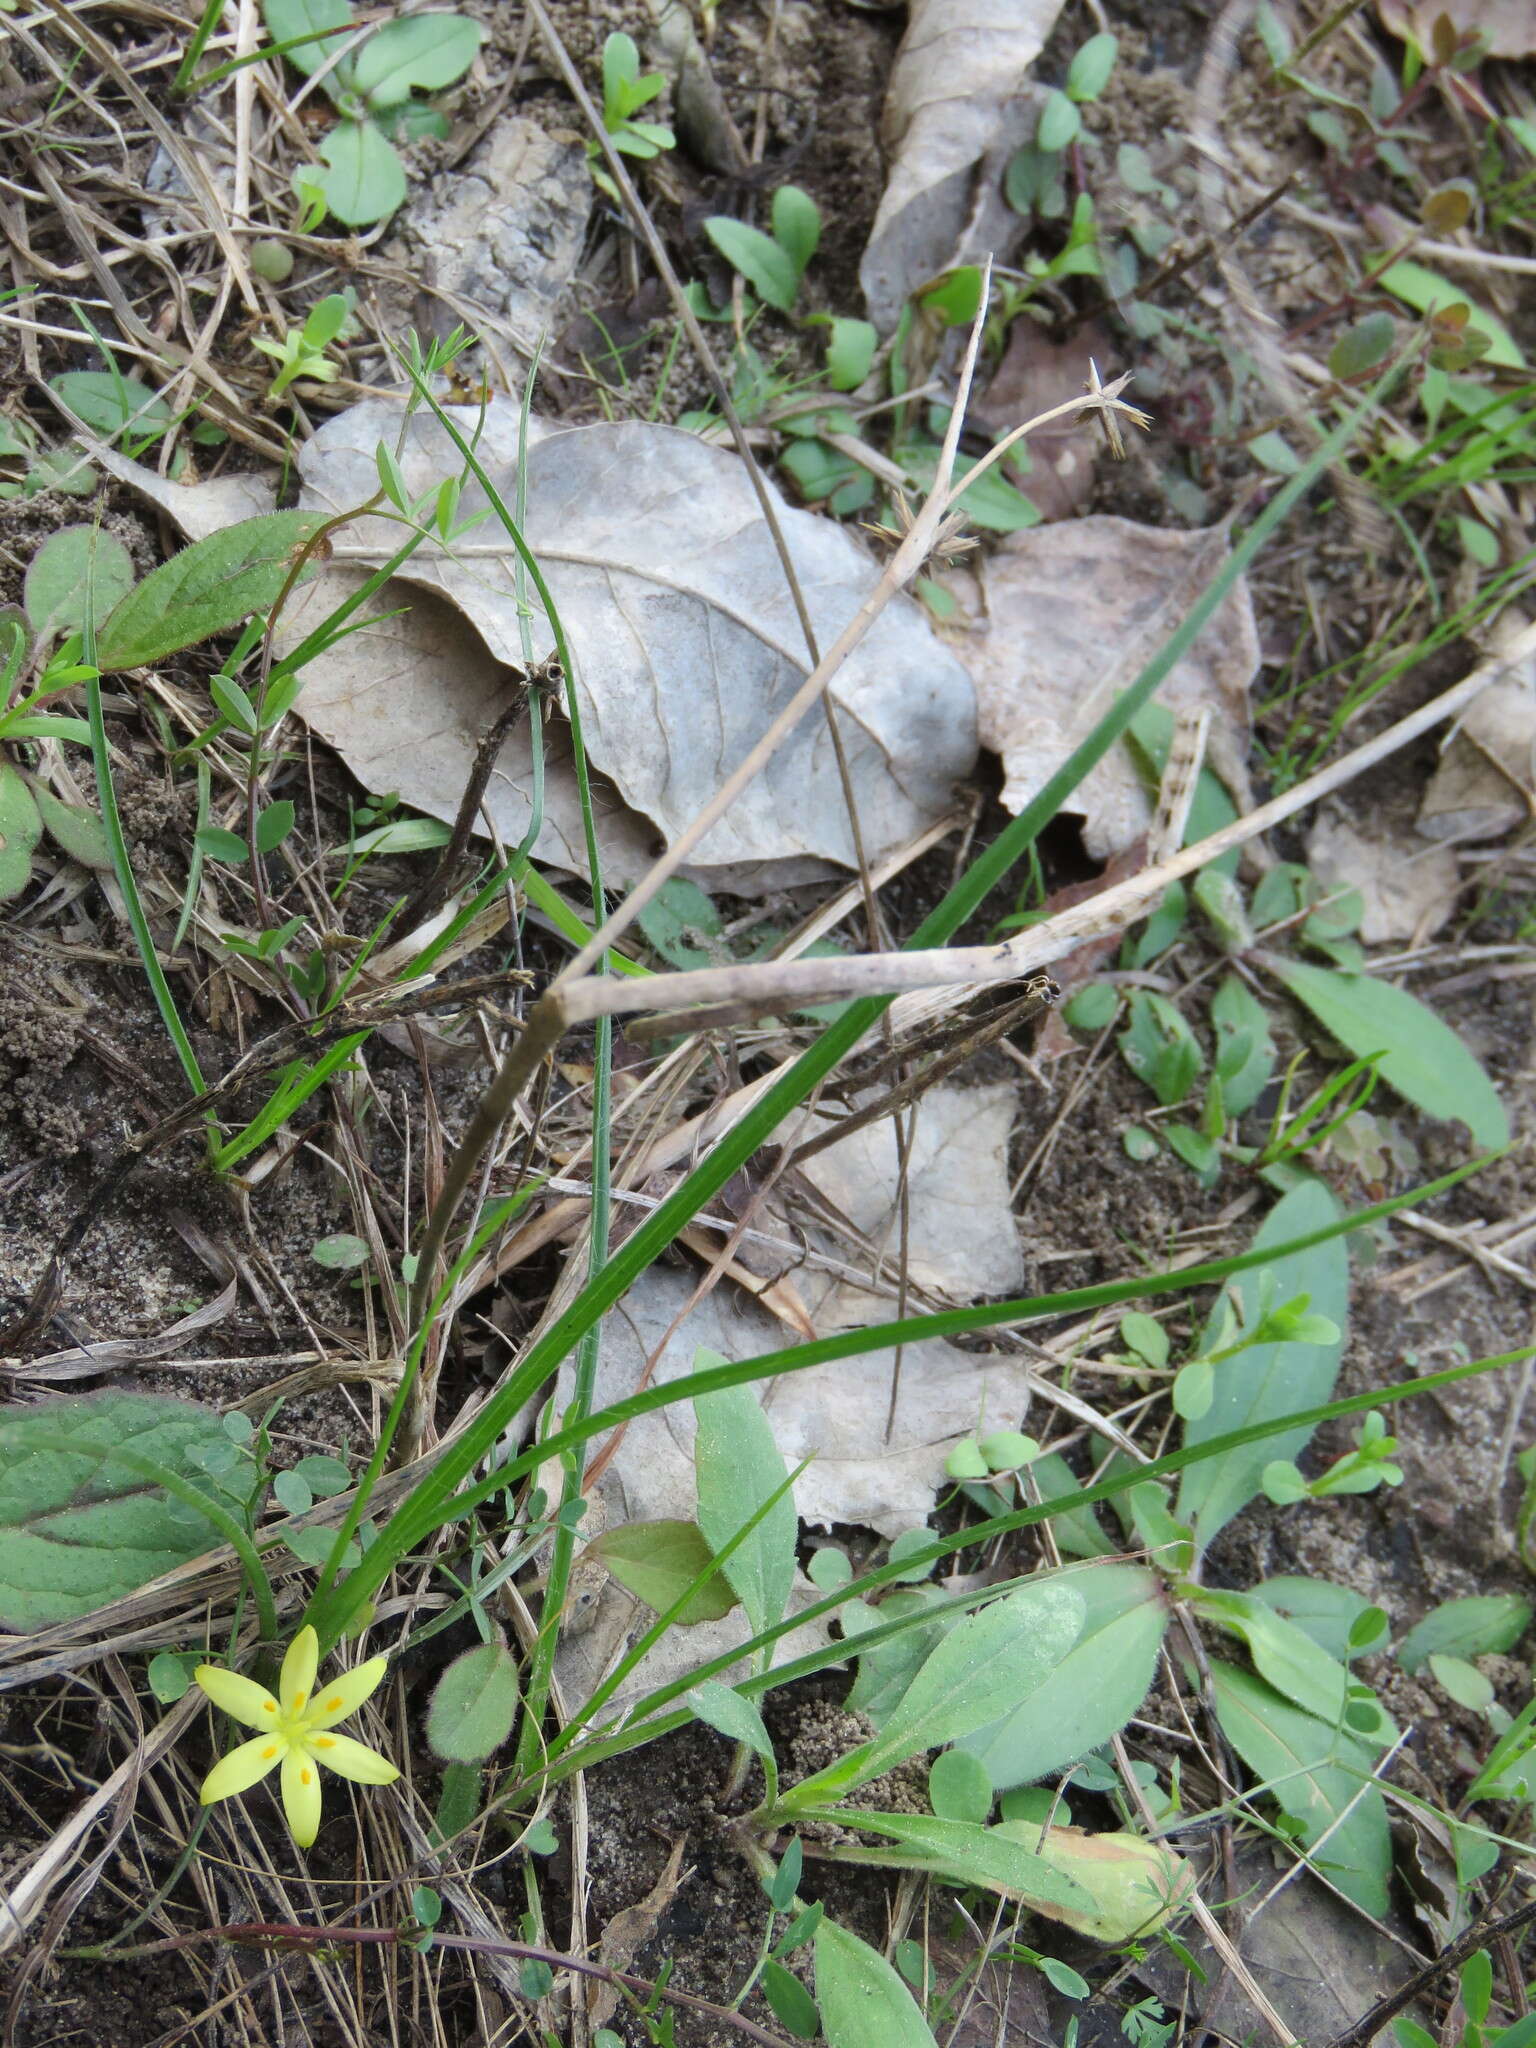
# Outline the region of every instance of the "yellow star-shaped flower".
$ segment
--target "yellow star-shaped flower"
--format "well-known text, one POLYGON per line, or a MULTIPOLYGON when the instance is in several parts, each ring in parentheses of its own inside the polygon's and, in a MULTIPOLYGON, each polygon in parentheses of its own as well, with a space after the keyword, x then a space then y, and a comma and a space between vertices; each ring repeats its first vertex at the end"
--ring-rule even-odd
POLYGON ((277 1697, 253 1680, 216 1666, 198 1666, 194 1678, 209 1699, 239 1722, 262 1732, 226 1754, 205 1779, 199 1798, 205 1806, 246 1791, 280 1765, 282 1799, 290 1831, 301 1849, 313 1845, 322 1819, 319 1764, 356 1783, 385 1785, 399 1779, 399 1770, 367 1745, 331 1731, 335 1724, 364 1705, 385 1675, 387 1658, 377 1656, 317 1690, 318 1641, 314 1627, 306 1626, 295 1636, 283 1659, 277 1697))

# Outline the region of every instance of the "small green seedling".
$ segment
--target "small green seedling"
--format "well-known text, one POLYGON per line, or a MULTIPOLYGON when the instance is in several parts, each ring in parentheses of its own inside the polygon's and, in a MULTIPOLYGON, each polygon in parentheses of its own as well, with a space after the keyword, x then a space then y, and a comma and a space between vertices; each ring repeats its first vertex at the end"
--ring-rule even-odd
POLYGON ((300 328, 288 330, 279 343, 257 336, 253 345, 280 365, 269 392, 269 400, 275 403, 295 381, 329 383, 340 375, 340 368, 324 352, 339 337, 352 315, 352 301, 346 293, 326 295, 311 309, 300 328))
POLYGON ((262 0, 268 32, 296 69, 315 80, 333 103, 340 118, 318 146, 323 168, 305 166, 295 181, 304 212, 304 233, 315 223, 316 194, 323 194, 324 208, 347 226, 369 225, 389 217, 406 198, 406 171, 393 144, 449 134, 444 116, 414 93, 441 90, 464 76, 478 51, 482 33, 479 23, 457 14, 425 13, 384 20, 363 40, 356 39, 350 0, 262 0))
POLYGON ((1273 1271, 1267 1267, 1260 1270, 1258 1297, 1250 1326, 1242 1327, 1230 1296, 1224 1296, 1212 1326, 1195 1354, 1181 1366, 1173 1382, 1172 1399, 1176 1412, 1186 1421, 1200 1420, 1209 1412, 1215 1393, 1215 1368, 1258 1346, 1281 1343, 1326 1346, 1338 1343, 1341 1331, 1331 1318, 1310 1312, 1310 1298, 1304 1293, 1282 1304, 1273 1305, 1275 1282, 1273 1271))
POLYGON ((821 214, 814 200, 799 188, 788 184, 775 191, 771 208, 771 234, 728 216, 712 216, 703 223, 713 245, 766 303, 785 314, 792 314, 804 275, 820 241, 821 214))
POLYGON ((1354 1434, 1356 1449, 1342 1456, 1314 1479, 1307 1480, 1292 1461, 1273 1461, 1263 1469, 1263 1489, 1270 1500, 1281 1505, 1345 1494, 1369 1493, 1384 1484, 1392 1488, 1401 1485, 1405 1474, 1392 1460, 1399 1441, 1389 1433, 1382 1413, 1370 1410, 1361 1428, 1354 1434))
MULTIPOLYGON (((604 127, 615 151, 645 162, 676 146, 673 129, 662 123, 635 120, 634 115, 661 95, 668 83, 662 73, 641 74, 639 50, 630 35, 614 31, 605 40, 602 61, 604 127)), ((587 152, 595 184, 616 204, 622 202, 618 188, 602 165, 602 147, 595 141, 588 141, 587 152)))

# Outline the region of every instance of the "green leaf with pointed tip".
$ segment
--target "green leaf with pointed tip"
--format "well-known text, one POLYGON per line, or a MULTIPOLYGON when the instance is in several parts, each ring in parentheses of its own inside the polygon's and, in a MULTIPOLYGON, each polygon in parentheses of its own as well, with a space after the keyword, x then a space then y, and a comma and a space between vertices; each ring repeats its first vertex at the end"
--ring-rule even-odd
POLYGON ((995 1721, 1019 1699, 1029 1696, 1066 1657, 1080 1633, 1086 1613, 1085 1600, 1067 1573, 1040 1579, 966 1617, 940 1638, 875 1736, 848 1755, 790 1789, 781 1804, 791 1808, 839 1797, 913 1756, 960 1740, 995 1721))
POLYGON ((326 523, 323 513, 285 511, 241 521, 191 545, 146 577, 117 604, 99 628, 97 658, 103 673, 145 666, 239 625, 251 613, 269 611, 282 591, 300 549, 326 523))
POLYGON ((699 1719, 732 1741, 744 1743, 760 1756, 771 1759, 775 1753, 760 1712, 754 1702, 732 1688, 713 1679, 702 1683, 685 1695, 684 1702, 699 1719))
POLYGON ((1352 1697, 1348 1670, 1305 1632, 1253 1594, 1202 1589, 1191 1597, 1196 1613, 1244 1641, 1260 1676, 1280 1694, 1320 1720, 1336 1724, 1351 1710, 1350 1728, 1365 1742, 1382 1749, 1397 1739, 1398 1732, 1379 1705, 1352 1697), (1365 1729, 1354 1713, 1370 1706, 1373 1726, 1365 1729))
POLYGON ((1318 1867, 1345 1895, 1376 1919, 1388 1910, 1391 1843, 1384 1798, 1370 1778, 1376 1754, 1349 1734, 1295 1707, 1261 1679, 1212 1659, 1210 1669, 1218 1720, 1228 1740, 1281 1808, 1299 1824, 1301 1842, 1310 1848, 1326 1831, 1328 1838, 1318 1852, 1318 1867))
POLYGON ((1376 1069, 1382 1081, 1416 1107, 1437 1118, 1464 1122, 1477 1146, 1500 1151, 1511 1142, 1507 1115, 1490 1079, 1456 1032, 1408 991, 1374 977, 1318 967, 1282 956, 1260 955, 1263 964, 1354 1057, 1362 1058, 1381 1053, 1376 1069))
MULTIPOLYGON (((713 1552, 696 1524, 681 1520, 659 1520, 619 1525, 601 1534, 583 1554, 602 1563, 622 1585, 660 1613, 669 1611, 713 1560, 713 1552)), ((722 1573, 715 1571, 675 1618, 683 1627, 723 1617, 736 1603, 736 1595, 722 1573)))
POLYGON ((1513 1593, 1461 1597, 1441 1603, 1412 1628, 1397 1647, 1396 1655, 1405 1672, 1416 1673, 1431 1654, 1449 1653, 1465 1659, 1481 1655, 1507 1652, 1513 1649, 1531 1621, 1531 1603, 1513 1593))
POLYGON ((1150 1689, 1170 1610, 1160 1574, 1140 1566, 1109 1564, 1069 1574, 1084 1603, 1083 1630, 1062 1660, 1004 1717, 966 1737, 961 1746, 979 1759, 994 1787, 1004 1790, 1053 1774, 1109 1741, 1137 1712, 1150 1689))
POLYGON ((1280 1575, 1264 1581, 1252 1589, 1253 1595, 1299 1628, 1332 1657, 1344 1662, 1351 1648, 1351 1630, 1369 1610, 1371 1603, 1362 1595, 1349 1588, 1323 1580, 1297 1575, 1280 1575))
MULTIPOLYGON (((698 1424, 695 1452, 699 1526, 711 1550, 718 1555, 787 1479, 787 1470, 755 1388, 739 1387, 702 1397, 693 1403, 698 1424)), ((798 1523, 792 1494, 786 1490, 724 1560, 721 1569, 740 1600, 755 1633, 774 1627, 784 1615, 794 1577, 798 1523)), ((695 1358, 695 1370, 726 1363, 720 1356, 701 1350, 695 1358)))
POLYGON ((817 2002, 828 2048, 935 2048, 934 2038, 908 1988, 892 1965, 867 1943, 826 1917, 817 1926, 814 1942, 817 2002))
POLYGON ((742 275, 764 301, 785 313, 791 313, 800 283, 800 272, 791 256, 775 239, 758 229, 728 216, 712 216, 704 222, 705 231, 720 254, 742 275))
MULTIPOLYGON (((1216 1366, 1212 1404, 1203 1416, 1184 1425, 1185 1447, 1326 1402, 1332 1394, 1342 1353, 1342 1340, 1319 1346, 1292 1342, 1252 1345, 1216 1366)), ((1203 1549, 1236 1513, 1262 1491, 1263 1469, 1274 1460, 1295 1459, 1311 1438, 1311 1428, 1291 1429, 1190 1467, 1182 1474, 1176 1518, 1194 1527, 1197 1543, 1203 1549)), ((1308 1294, 1312 1308, 1344 1331, 1348 1318, 1348 1255, 1338 1238, 1269 1265, 1250 1269, 1235 1282, 1246 1324, 1259 1314, 1261 1276, 1270 1275, 1271 1299, 1284 1301, 1308 1294)), ((1329 1225, 1338 1217, 1338 1206, 1323 1183, 1309 1177, 1277 1203, 1254 1238, 1254 1248, 1283 1243, 1329 1225)))

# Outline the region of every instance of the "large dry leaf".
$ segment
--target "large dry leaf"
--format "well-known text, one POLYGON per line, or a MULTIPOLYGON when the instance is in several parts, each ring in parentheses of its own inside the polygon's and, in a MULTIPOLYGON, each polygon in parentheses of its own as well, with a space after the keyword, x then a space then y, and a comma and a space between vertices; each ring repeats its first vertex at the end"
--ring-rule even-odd
MULTIPOLYGON (((673 429, 639 423, 568 430, 530 422, 526 533, 554 592, 572 649, 607 879, 625 885, 699 812, 801 682, 811 665, 768 528, 738 458, 673 429)), ((441 819, 455 814, 479 735, 501 710, 522 652, 515 550, 493 518, 472 529, 451 553, 429 542, 376 597, 374 613, 403 613, 356 632, 309 668, 295 712, 336 748, 361 782, 441 819)), ((970 679, 909 598, 895 598, 832 685, 867 855, 875 861, 943 816, 976 758, 975 699, 970 679)), ((858 862, 826 719, 813 710, 702 846, 689 870, 706 883, 750 893, 819 878, 858 862)), ((387 441, 413 494, 458 473, 460 460, 436 419, 377 398, 332 418, 302 451, 303 506, 342 515, 377 493, 376 447, 387 441)), ((776 501, 821 648, 830 645, 877 581, 878 571, 844 527, 776 501)), ((287 648, 401 544, 402 527, 374 512, 337 531, 330 565, 297 593, 281 632, 287 648)), ((570 869, 585 870, 580 813, 563 720, 550 720, 546 816, 535 854, 570 869)), ((497 399, 485 410, 454 413, 504 500, 515 506, 520 409, 497 399)), ((518 844, 529 826, 532 765, 526 727, 507 741, 484 806, 505 843, 518 844)), ((112 468, 150 494, 195 538, 223 523, 222 486, 176 486, 120 460, 112 468)), ((535 603, 534 653, 548 653, 552 636, 535 603)), ((485 493, 471 482, 460 516, 485 508, 485 493)))
MULTIPOLYGON (((813 1527, 861 1523, 888 1537, 924 1524, 945 1481, 944 1459, 956 1440, 980 1427, 1013 1427, 1023 1420, 1030 1398, 1027 1370, 1015 1359, 964 1352, 941 1340, 906 1346, 889 1430, 893 1353, 880 1351, 783 1377, 766 1393, 778 1449, 791 1464, 813 1459, 794 1487, 798 1514, 813 1527)), ((963 1303, 1021 1290, 1026 1269, 1010 1202, 1005 1151, 1016 1105, 1007 1083, 984 1088, 934 1087, 917 1105, 909 1147, 908 1274, 921 1303, 963 1303)), ((889 1320, 896 1314, 900 1164, 891 1123, 887 1119, 850 1134, 797 1170, 814 1191, 823 1221, 805 1231, 771 1207, 758 1215, 758 1228, 810 1246, 812 1257, 785 1266, 821 1333, 889 1320), (828 1267, 856 1265, 871 1275, 868 1289, 828 1267), (848 1237, 831 1226, 838 1217, 848 1223, 848 1237)), ((652 1267, 603 1326, 597 1403, 620 1399, 633 1390, 653 1356, 657 1383, 689 1373, 701 1348, 736 1361, 783 1347, 784 1330, 754 1301, 718 1285, 672 1330, 696 1286, 695 1273, 652 1267)), ((692 1517, 695 1506, 692 1407, 680 1404, 631 1423, 606 1476, 620 1497, 604 1505, 609 1521, 692 1517)), ((793 1142, 825 1128, 825 1119, 810 1116, 788 1135, 793 1142)), ((569 1367, 559 1399, 570 1396, 569 1367)))
POLYGON ((1417 0, 1406 6, 1403 0, 1379 0, 1378 11, 1385 26, 1400 37, 1411 33, 1424 51, 1433 49, 1433 24, 1438 16, 1447 16, 1457 34, 1476 33, 1484 53, 1499 57, 1516 58, 1536 54, 1536 9, 1530 0, 1417 0))
MULTIPOLYGON (((558 603, 574 659, 587 751, 631 806, 670 841, 704 806, 811 668, 770 532, 738 458, 675 429, 627 422, 541 436, 528 454, 526 536, 558 603)), ((833 684, 867 852, 875 859, 943 815, 975 757, 974 696, 964 669, 940 646, 915 603, 900 598, 884 612, 833 684)), ((701 868, 770 861, 857 861, 833 748, 821 716, 807 717, 698 850, 701 868)), ((522 659, 514 548, 499 527, 487 521, 452 554, 424 545, 402 572, 455 604, 495 657, 512 664, 522 659)), ((847 623, 878 577, 870 560, 840 525, 780 503, 779 514, 822 647, 847 623)), ((328 422, 302 452, 303 504, 337 512, 364 501, 376 482, 375 445, 400 427, 386 403, 374 400, 328 422)), ((424 490, 457 467, 451 445, 434 417, 414 417, 398 456, 410 490, 424 490)), ((372 566, 398 544, 398 527, 372 515, 352 523, 337 558, 372 566)), ((502 437, 481 459, 507 502, 516 502, 515 455, 503 451, 515 407, 492 405, 502 437)), ((526 822, 523 807, 509 804, 500 829, 511 840, 526 822)), ((403 678, 377 707, 399 715, 403 678)), ((473 484, 464 495, 465 516, 484 500, 473 484)), ((548 649, 549 627, 535 624, 537 652, 548 649)))
MULTIPOLYGON (((1001 754, 1006 777, 1002 803, 1017 814, 1131 682, 1223 565, 1228 545, 1222 529, 1188 532, 1148 527, 1107 514, 1045 526, 1011 536, 976 574, 971 620, 962 648, 976 683, 983 744, 1001 754)), ((1260 656, 1248 584, 1241 578, 1161 687, 1159 700, 1170 707, 1210 705, 1213 714, 1208 758, 1241 800, 1249 729, 1248 693, 1260 656)), ((1145 833, 1153 811, 1134 762, 1122 744, 1098 763, 1068 801, 1067 808, 1084 816, 1083 841, 1092 856, 1105 860, 1145 833)))
POLYGON ((882 124, 882 141, 890 161, 889 177, 859 270, 871 319, 884 331, 894 326, 911 291, 960 257, 1001 254, 1007 237, 1022 225, 1001 199, 1002 175, 1011 153, 1033 138, 1038 103, 1023 92, 1026 71, 1038 55, 1060 9, 1060 0, 915 0, 889 84, 882 124))
POLYGON ((1526 662, 1488 686, 1467 709, 1448 744, 1424 797, 1416 828, 1425 837, 1452 843, 1499 837, 1525 823, 1536 810, 1536 665, 1526 662))

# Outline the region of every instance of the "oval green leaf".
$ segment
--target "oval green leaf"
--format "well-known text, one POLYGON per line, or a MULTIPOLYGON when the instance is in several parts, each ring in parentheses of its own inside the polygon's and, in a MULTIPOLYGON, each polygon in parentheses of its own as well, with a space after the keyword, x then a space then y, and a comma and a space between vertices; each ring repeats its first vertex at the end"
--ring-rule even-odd
POLYGON ((508 1739, 519 1704, 518 1665, 501 1644, 481 1644, 459 1656, 443 1673, 435 1689, 426 1720, 427 1741, 436 1756, 450 1763, 480 1763, 508 1739))

